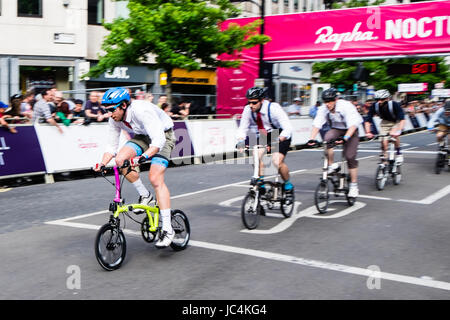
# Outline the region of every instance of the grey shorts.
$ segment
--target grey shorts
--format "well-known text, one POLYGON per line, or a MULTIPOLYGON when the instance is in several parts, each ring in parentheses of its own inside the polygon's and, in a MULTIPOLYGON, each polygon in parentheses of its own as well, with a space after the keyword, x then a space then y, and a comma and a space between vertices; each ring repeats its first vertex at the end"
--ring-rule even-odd
POLYGON ((391 122, 383 119, 380 124, 380 135, 381 135, 385 136, 380 139, 383 140, 388 139, 387 135, 389 135, 390 131, 399 124, 399 120, 398 122, 391 122))
MULTIPOLYGON (((173 129, 170 129, 165 132, 166 141, 162 149, 160 149, 156 156, 159 156, 164 158, 170 160, 171 153, 174 147, 176 142, 176 138, 173 129)), ((151 143, 151 138, 147 135, 135 134, 134 138, 130 139, 127 143, 133 143, 141 149, 141 153, 136 155, 140 155, 146 151, 151 143)))

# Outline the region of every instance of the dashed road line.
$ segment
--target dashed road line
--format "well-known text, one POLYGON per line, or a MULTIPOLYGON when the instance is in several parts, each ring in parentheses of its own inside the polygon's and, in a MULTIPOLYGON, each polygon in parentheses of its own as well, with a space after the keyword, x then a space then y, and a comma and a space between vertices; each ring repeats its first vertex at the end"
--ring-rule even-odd
MULTIPOLYGON (((307 259, 299 257, 264 251, 226 245, 194 240, 190 240, 189 245, 195 247, 219 251, 234 254, 238 254, 271 260, 281 262, 291 263, 308 267, 351 274, 371 278, 382 279, 402 283, 450 291, 450 283, 423 277, 416 277, 378 271, 375 275, 372 269, 364 268, 332 263, 316 260, 307 259)), ((93 230, 98 230, 100 226, 90 224, 70 222, 66 219, 47 222, 46 224, 53 225, 86 229, 93 230)), ((127 234, 141 237, 140 232, 127 229, 123 231, 127 234)))

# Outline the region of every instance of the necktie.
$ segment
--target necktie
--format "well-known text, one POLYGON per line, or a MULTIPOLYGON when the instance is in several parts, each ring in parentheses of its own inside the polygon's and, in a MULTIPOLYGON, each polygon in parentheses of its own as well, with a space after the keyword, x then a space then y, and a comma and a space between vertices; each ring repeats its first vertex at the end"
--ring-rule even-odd
POLYGON ((130 124, 130 123, 125 120, 123 120, 123 122, 128 128, 132 129, 131 125, 130 124))
POLYGON ((267 131, 264 126, 262 120, 261 113, 259 112, 257 112, 256 122, 258 127, 258 132, 259 130, 260 134, 267 135, 267 131))

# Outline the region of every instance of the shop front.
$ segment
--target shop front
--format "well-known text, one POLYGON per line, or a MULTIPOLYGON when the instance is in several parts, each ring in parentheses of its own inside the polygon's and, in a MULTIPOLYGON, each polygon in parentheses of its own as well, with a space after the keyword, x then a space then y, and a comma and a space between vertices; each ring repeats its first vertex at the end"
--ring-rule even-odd
MULTIPOLYGON (((184 69, 176 68, 172 71, 172 93, 176 103, 180 103, 183 100, 190 101, 194 105, 196 114, 208 114, 215 113, 216 99, 216 74, 215 70, 211 70, 205 69, 193 71, 188 71, 184 69)), ((165 85, 161 82, 161 86, 165 85)), ((162 75, 164 78, 164 73, 162 75)))

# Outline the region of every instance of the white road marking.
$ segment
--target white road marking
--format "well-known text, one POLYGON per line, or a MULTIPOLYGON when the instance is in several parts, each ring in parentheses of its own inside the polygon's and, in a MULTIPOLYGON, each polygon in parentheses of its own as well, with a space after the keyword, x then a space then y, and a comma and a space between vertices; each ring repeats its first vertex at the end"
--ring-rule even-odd
POLYGON ((444 197, 448 194, 450 193, 450 185, 447 185, 447 186, 443 188, 423 199, 418 201, 416 200, 410 200, 400 199, 396 201, 398 201, 412 203, 428 205, 433 203, 438 200, 444 197))
MULTIPOLYGON (((309 259, 258 250, 244 248, 218 244, 201 241, 190 240, 189 245, 195 247, 249 256, 271 260, 281 262, 285 262, 320 269, 334 271, 368 277, 373 277, 373 272, 369 269, 338 264, 309 259)), ((382 279, 403 283, 445 290, 450 290, 450 283, 446 282, 423 278, 402 275, 384 272, 377 272, 377 276, 382 279)), ((100 226, 90 224, 62 221, 67 219, 47 222, 47 224, 86 229, 91 230, 98 230, 100 226)), ((140 236, 140 232, 131 230, 124 230, 125 234, 140 236)))
MULTIPOLYGON (((404 150, 402 150, 402 153, 411 154, 437 154, 437 151, 408 151, 418 147, 414 147, 404 150)), ((358 149, 358 152, 373 153, 380 153, 380 150, 362 149, 358 149)), ((323 150, 306 150, 304 151, 311 152, 323 152, 323 150)))
MULTIPOLYGON (((369 269, 325 262, 322 261, 306 259, 293 256, 257 250, 210 243, 206 242, 191 240, 190 244, 197 247, 225 252, 250 256, 277 261, 282 262, 286 262, 311 267, 335 271, 368 277, 373 277, 373 272, 369 269)), ((384 272, 380 272, 376 274, 381 279, 389 280, 403 283, 429 287, 439 289, 450 290, 450 283, 447 282, 402 275, 384 272)))
MULTIPOLYGON (((280 223, 270 229, 263 230, 261 229, 254 229, 252 230, 244 229, 240 231, 244 233, 255 234, 273 234, 282 232, 291 227, 296 220, 302 217, 314 218, 327 219, 338 218, 349 214, 365 206, 365 203, 357 202, 351 207, 345 209, 335 214, 331 215, 322 215, 318 214, 316 206, 309 207, 299 212, 298 213, 298 208, 301 203, 295 202, 294 212, 291 217, 283 219, 280 223)), ((334 200, 329 202, 332 203, 343 202, 338 200, 334 200)), ((337 209, 330 208, 329 211, 334 211, 337 209)))

